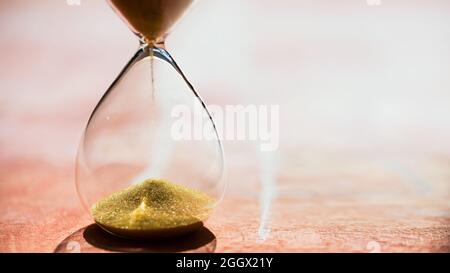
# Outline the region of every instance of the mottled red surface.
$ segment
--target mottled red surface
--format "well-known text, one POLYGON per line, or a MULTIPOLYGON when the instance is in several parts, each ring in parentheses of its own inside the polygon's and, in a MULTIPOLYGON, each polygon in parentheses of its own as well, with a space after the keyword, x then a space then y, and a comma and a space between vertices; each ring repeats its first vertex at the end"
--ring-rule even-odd
MULTIPOLYGON (((179 251, 254 252, 377 252, 450 252, 450 99, 449 6, 447 1, 394 1, 383 1, 381 6, 368 6, 365 1, 347 1, 343 4, 331 4, 327 1, 237 1, 199 1, 169 39, 168 46, 208 102, 221 105, 237 103, 271 103, 280 105, 280 151, 263 155, 253 143, 225 141, 229 174, 228 192, 222 204, 206 224, 215 239, 200 237, 205 246, 180 247, 179 251)), ((69 6, 63 1, 0 1, 0 208, 0 252, 52 252, 59 246, 58 251, 108 251, 115 250, 88 243, 79 230, 93 223, 79 203, 74 184, 74 160, 79 139, 87 118, 104 90, 135 50, 136 40, 103 1, 81 1, 81 6, 69 6)), ((141 249, 141 246, 124 246, 116 242, 116 250, 141 249)), ((177 251, 157 247, 155 251, 177 251)))

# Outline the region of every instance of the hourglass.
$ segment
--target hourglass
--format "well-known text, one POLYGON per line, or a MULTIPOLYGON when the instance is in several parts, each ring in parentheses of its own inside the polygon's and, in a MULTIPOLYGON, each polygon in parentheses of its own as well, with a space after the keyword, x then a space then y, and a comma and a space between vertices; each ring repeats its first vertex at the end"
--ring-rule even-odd
POLYGON ((223 149, 212 117, 202 100, 169 53, 165 48, 165 39, 174 24, 191 4, 192 0, 108 0, 110 4, 139 38, 140 44, 138 50, 111 85, 98 103, 90 117, 84 132, 77 156, 76 183, 78 194, 83 204, 98 225, 108 232, 121 237, 132 238, 155 238, 176 236, 197 230, 210 215, 221 199, 225 189, 223 149), (202 136, 178 137, 180 128, 189 131, 192 124, 201 124, 202 136), (182 121, 185 125, 178 127, 173 125, 182 121), (186 116, 181 118, 181 112, 186 116))

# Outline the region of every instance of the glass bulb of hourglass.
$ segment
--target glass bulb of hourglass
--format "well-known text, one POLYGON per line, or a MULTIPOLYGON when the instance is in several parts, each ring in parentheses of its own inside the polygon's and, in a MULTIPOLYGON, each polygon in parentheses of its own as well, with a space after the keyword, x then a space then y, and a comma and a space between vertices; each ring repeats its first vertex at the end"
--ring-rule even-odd
MULTIPOLYGON (((135 237, 142 238, 175 236, 193 231, 202 226, 222 197, 225 190, 223 150, 213 120, 205 105, 170 55, 164 48, 142 42, 139 49, 103 96, 91 115, 82 138, 77 157, 76 182, 78 193, 83 204, 90 212, 96 223, 109 232, 124 237, 135 237)), ((127 1, 111 0, 111 4, 125 5, 129 3, 158 3, 163 1, 127 1)), ((169 3, 183 2, 188 0, 170 0, 169 3)), ((132 5, 125 7, 131 9, 132 5)))

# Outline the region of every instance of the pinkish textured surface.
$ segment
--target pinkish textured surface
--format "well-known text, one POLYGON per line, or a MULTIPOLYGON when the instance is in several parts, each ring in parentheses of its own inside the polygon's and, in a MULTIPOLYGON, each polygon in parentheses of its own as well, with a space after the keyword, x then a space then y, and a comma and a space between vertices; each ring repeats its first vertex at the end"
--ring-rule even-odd
MULTIPOLYGON (((381 6, 368 6, 365 1, 347 1, 343 4, 331 4, 327 1, 272 1, 199 1, 169 39, 168 46, 208 102, 221 105, 237 103, 271 103, 280 105, 280 150, 275 153, 262 155, 251 142, 225 142, 229 173, 229 188, 226 198, 206 225, 216 238, 203 247, 193 247, 192 251, 241 252, 414 252, 450 252, 450 94, 450 60, 449 45, 450 7, 448 1, 383 1, 381 6)), ((60 245, 59 251, 111 251, 88 243, 79 231, 92 223, 78 201, 74 184, 74 161, 77 145, 87 118, 104 90, 135 50, 136 40, 103 1, 81 1, 81 6, 69 6, 63 1, 36 1, 0 1, 0 208, 0 252, 53 252, 62 241, 76 244, 60 245)))

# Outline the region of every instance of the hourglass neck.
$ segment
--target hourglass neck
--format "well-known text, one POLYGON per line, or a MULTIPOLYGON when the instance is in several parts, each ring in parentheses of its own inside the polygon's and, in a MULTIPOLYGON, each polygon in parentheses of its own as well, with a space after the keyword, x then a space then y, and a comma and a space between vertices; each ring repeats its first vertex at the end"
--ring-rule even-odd
POLYGON ((140 43, 140 48, 160 48, 165 49, 165 39, 163 38, 159 38, 154 40, 150 40, 144 37, 141 37, 139 41, 140 43))

